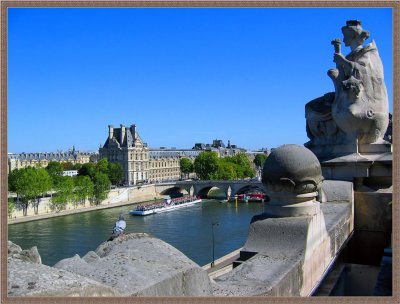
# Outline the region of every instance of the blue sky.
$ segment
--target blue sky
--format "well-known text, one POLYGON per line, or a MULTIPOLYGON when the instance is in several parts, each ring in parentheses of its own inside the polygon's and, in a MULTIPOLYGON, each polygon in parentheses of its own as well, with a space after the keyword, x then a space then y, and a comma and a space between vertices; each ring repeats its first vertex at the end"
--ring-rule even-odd
MULTIPOLYGON (((8 152, 37 152, 65 150, 75 145, 78 150, 96 150, 107 139, 109 123, 115 126, 136 124, 141 138, 153 148, 160 147, 192 148, 195 142, 210 143, 214 139, 230 140, 232 144, 251 149, 265 147, 272 148, 287 143, 303 144, 308 141, 305 129, 304 105, 311 100, 333 90, 333 84, 326 74, 327 70, 334 67, 332 39, 342 37, 341 28, 348 19, 359 19, 371 35, 369 41, 375 38, 384 66, 391 112, 392 105, 392 10, 388 8, 175 8, 11 8, 8 17, 8 152)), ((346 55, 350 50, 342 46, 343 51, 346 55)))

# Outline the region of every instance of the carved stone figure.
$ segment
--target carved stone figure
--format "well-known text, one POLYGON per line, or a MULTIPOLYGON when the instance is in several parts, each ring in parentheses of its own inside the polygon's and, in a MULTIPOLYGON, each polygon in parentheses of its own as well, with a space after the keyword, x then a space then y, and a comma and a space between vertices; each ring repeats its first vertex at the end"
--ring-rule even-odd
POLYGON ((307 146, 348 144, 357 142, 367 144, 382 141, 388 126, 388 100, 386 88, 384 81, 383 67, 375 41, 363 46, 364 42, 369 36, 369 32, 363 29, 359 20, 350 20, 342 28, 344 46, 351 47, 351 51, 345 58, 340 49, 341 44, 340 39, 335 39, 332 43, 335 49, 334 58, 337 67, 328 71, 328 76, 333 80, 335 91, 313 100, 306 104, 305 108, 307 136, 311 139, 307 146))

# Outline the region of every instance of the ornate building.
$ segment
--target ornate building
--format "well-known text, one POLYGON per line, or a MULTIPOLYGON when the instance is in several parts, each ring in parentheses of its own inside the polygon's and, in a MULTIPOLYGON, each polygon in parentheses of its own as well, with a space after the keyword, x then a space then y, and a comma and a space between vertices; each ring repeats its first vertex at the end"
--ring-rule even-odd
POLYGON ((97 153, 85 152, 77 151, 74 146, 70 151, 57 152, 25 153, 8 153, 8 173, 15 169, 19 169, 24 168, 29 166, 34 167, 46 167, 50 161, 56 161, 62 163, 82 164, 87 163, 90 161, 95 161, 97 158, 97 153))
POLYGON ((109 135, 103 147, 99 149, 99 158, 107 158, 109 162, 115 162, 120 163, 125 174, 124 183, 128 185, 135 185, 147 181, 150 177, 150 164, 149 149, 146 143, 144 143, 140 137, 134 124, 128 128, 121 124, 119 128, 115 128, 111 125, 109 125, 109 135))
POLYGON ((138 133, 134 124, 127 128, 121 124, 119 129, 109 125, 109 134, 104 146, 99 149, 99 158, 106 158, 110 162, 116 162, 120 163, 125 173, 124 185, 135 185, 150 182, 160 182, 180 179, 181 175, 180 168, 180 158, 184 157, 193 159, 202 151, 169 149, 162 148, 158 149, 149 149, 146 143, 143 142, 138 133))
MULTIPOLYGON (((220 140, 214 140, 212 144, 204 144, 198 143, 191 149, 162 148, 156 149, 148 148, 147 144, 142 141, 137 131, 136 125, 133 124, 128 128, 121 124, 119 129, 110 125, 108 138, 103 146, 99 150, 99 158, 106 158, 110 162, 116 162, 120 163, 125 174, 124 185, 135 185, 152 182, 161 182, 177 180, 183 177, 180 168, 180 158, 188 158, 193 161, 202 151, 216 151, 220 157, 232 156, 238 153, 245 153, 252 162, 257 152, 248 152, 244 149, 240 148, 235 145, 231 145, 229 140, 227 146, 220 140)), ((196 177, 193 173, 191 177, 196 177)))

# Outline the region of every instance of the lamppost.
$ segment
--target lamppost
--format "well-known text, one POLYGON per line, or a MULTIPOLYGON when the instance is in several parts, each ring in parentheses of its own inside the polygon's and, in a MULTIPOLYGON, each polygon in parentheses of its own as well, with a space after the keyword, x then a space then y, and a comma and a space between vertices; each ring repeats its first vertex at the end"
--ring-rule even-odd
POLYGON ((218 226, 220 224, 216 222, 214 223, 212 223, 212 258, 211 267, 214 267, 215 259, 215 252, 214 248, 215 250, 214 241, 214 226, 218 226))

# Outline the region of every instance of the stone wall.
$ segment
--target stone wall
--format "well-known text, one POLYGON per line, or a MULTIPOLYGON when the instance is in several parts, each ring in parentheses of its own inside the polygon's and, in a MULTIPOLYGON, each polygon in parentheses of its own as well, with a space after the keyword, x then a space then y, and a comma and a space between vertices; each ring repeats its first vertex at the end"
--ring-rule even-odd
POLYGON ((156 197, 158 197, 154 185, 147 185, 142 187, 138 186, 138 187, 121 188, 113 189, 109 192, 107 199, 97 206, 91 206, 89 201, 87 201, 83 204, 76 207, 71 204, 67 204, 65 209, 57 213, 50 208, 51 202, 51 197, 46 197, 41 199, 38 209, 38 214, 36 215, 32 206, 30 204, 27 211, 27 216, 24 216, 22 210, 14 210, 11 217, 11 220, 28 219, 40 216, 42 218, 57 216, 68 214, 88 211, 92 209, 110 208, 119 206, 123 204, 130 204, 152 200, 156 197))

